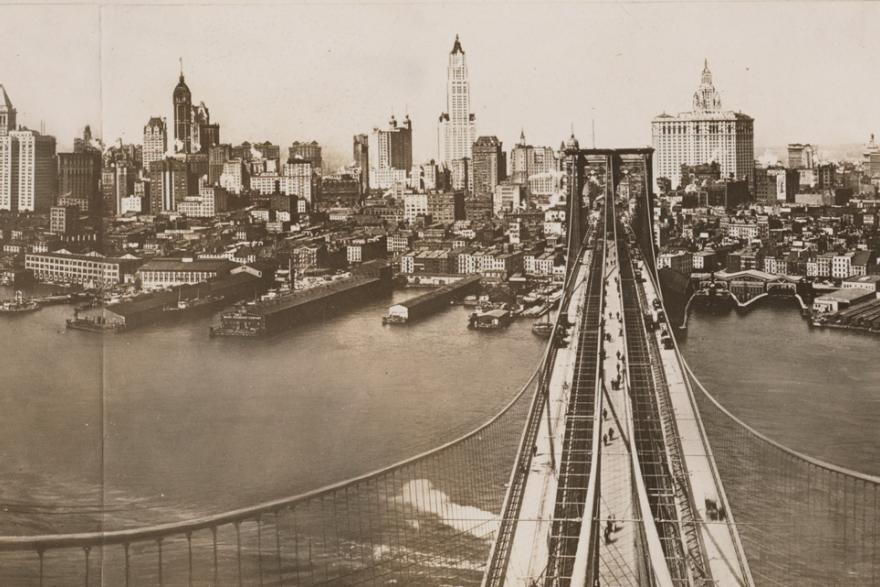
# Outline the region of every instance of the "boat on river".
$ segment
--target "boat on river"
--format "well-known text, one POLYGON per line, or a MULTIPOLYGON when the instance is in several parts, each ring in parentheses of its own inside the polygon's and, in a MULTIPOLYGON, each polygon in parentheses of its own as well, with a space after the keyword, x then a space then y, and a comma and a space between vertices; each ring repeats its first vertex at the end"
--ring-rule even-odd
POLYGON ((16 314, 29 312, 37 310, 41 308, 37 302, 30 299, 25 299, 23 294, 20 290, 15 292, 15 297, 11 300, 6 300, 0 303, 0 313, 16 314))

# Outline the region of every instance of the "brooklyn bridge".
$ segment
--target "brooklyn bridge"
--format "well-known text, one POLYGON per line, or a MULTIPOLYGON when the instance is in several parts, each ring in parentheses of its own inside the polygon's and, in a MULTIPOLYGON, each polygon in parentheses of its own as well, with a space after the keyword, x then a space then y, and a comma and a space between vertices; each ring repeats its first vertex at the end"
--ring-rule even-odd
POLYGON ((731 413, 701 383, 680 352, 666 314, 655 267, 651 149, 581 149, 573 136, 565 146, 567 210, 567 275, 554 331, 534 372, 502 410, 474 430, 463 431, 457 439, 377 471, 299 495, 190 520, 116 531, 0 537, 0 585, 515 585, 576 586, 647 585, 869 585, 878 583, 878 477, 843 469, 780 444, 731 413))

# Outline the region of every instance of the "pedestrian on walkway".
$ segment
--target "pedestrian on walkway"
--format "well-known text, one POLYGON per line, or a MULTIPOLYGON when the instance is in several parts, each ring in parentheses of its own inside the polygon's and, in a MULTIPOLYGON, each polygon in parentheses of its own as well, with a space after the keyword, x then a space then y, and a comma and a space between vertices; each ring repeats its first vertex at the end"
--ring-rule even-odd
POLYGON ((608 435, 610 440, 614 441, 614 429, 613 427, 609 427, 608 435))
POLYGON ((603 408, 603 420, 607 420, 608 418, 608 413, 607 408, 603 408))
POLYGON ((608 438, 607 434, 603 434, 603 445, 606 446, 608 445, 608 438))

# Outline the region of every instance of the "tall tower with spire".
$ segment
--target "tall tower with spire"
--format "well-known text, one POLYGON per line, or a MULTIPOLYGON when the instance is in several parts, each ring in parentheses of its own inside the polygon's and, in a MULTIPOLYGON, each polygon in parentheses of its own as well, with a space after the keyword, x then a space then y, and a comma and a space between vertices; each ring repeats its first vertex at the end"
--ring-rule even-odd
POLYGON ((181 153, 192 153, 192 127, 193 117, 192 98, 190 90, 185 82, 181 58, 179 81, 175 87, 173 93, 174 135, 174 151, 181 153))
POLYGON ((438 159, 450 168, 453 161, 472 157, 472 146, 476 138, 475 117, 470 111, 470 99, 468 73, 465 54, 457 34, 449 56, 447 74, 447 110, 440 115, 438 130, 438 159))
POLYGON ((0 136, 6 136, 11 131, 15 130, 16 126, 16 110, 13 106, 4 87, 0 84, 0 136))
POLYGON ((704 66, 701 77, 701 82, 693 97, 693 110, 696 112, 712 112, 721 110, 721 102, 720 95, 714 87, 712 79, 712 74, 709 68, 707 59, 704 59, 704 66))
POLYGON ((723 110, 720 95, 714 86, 712 73, 708 65, 708 60, 704 60, 700 83, 692 98, 692 110, 674 115, 663 113, 652 120, 652 135, 655 152, 655 177, 660 188, 661 178, 670 180, 672 190, 682 186, 682 166, 693 166, 716 163, 720 169, 722 179, 746 180, 750 189, 754 188, 754 119, 744 113, 723 110))

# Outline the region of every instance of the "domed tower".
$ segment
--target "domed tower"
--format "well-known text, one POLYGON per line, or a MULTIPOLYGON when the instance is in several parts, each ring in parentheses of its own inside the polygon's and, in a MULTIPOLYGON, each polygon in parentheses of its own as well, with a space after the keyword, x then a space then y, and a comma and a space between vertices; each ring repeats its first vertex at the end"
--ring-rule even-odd
POLYGON ((179 81, 175 87, 173 93, 174 131, 174 152, 190 153, 192 149, 192 119, 193 113, 191 92, 185 82, 181 61, 179 81))

